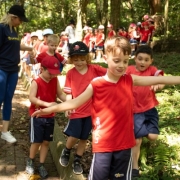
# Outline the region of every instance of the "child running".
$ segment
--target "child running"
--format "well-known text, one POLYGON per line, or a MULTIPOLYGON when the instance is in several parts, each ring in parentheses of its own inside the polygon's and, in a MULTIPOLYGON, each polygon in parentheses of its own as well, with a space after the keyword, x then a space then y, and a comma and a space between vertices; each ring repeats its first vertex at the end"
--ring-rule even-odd
MULTIPOLYGON (((136 141, 136 146, 134 146, 132 150, 133 164, 132 176, 135 177, 139 177, 139 168, 138 163, 140 152, 140 148, 142 141, 142 137, 146 137, 150 140, 156 140, 158 137, 159 131, 158 124, 159 118, 158 113, 155 107, 159 104, 155 96, 155 91, 164 87, 164 85, 160 84, 161 85, 151 86, 144 86, 146 87, 140 86, 134 86, 133 88, 134 102, 134 130, 136 141)), ((143 45, 145 46, 140 46, 137 50, 135 54, 135 61, 136 65, 129 66, 127 69, 127 73, 136 75, 141 76, 161 76, 163 75, 163 71, 159 70, 155 67, 151 65, 153 61, 153 56, 152 49, 147 45, 143 45)))
MULTIPOLYGON (((41 62, 41 73, 38 78, 33 80, 31 85, 29 99, 31 103, 29 110, 31 116, 36 110, 41 109, 54 105, 56 101, 56 97, 58 97, 61 101, 65 101, 66 97, 64 93, 62 91, 59 82, 56 75, 60 74, 60 64, 58 60, 53 56, 46 56, 41 62)), ((46 178, 48 176, 48 172, 46 170, 44 166, 44 164, 47 154, 49 147, 49 142, 53 140, 54 122, 54 118, 55 114, 53 113, 48 113, 50 114, 39 116, 41 117, 36 118, 31 117, 30 124, 30 138, 31 144, 29 157, 27 161, 26 168, 26 172, 31 175, 34 174, 35 167, 34 166, 34 160, 35 156, 39 149, 40 147, 40 164, 38 169, 39 173, 42 178, 46 178)))
POLYGON ((92 106, 91 110, 93 135, 92 141, 93 153, 94 153, 88 180, 114 180, 118 179, 125 180, 131 180, 132 170, 131 148, 135 145, 133 118, 133 90, 132 92, 133 85, 138 86, 146 86, 158 84, 180 84, 180 76, 175 77, 175 76, 166 77, 160 76, 155 77, 151 76, 143 77, 141 76, 125 74, 128 65, 131 48, 128 40, 123 37, 114 37, 105 41, 105 51, 108 68, 107 72, 105 76, 94 78, 84 92, 76 98, 51 107, 36 111, 32 116, 37 118, 43 114, 48 114, 54 112, 58 112, 77 108, 92 98, 92 106))
MULTIPOLYGON (((98 65, 94 65, 90 64, 91 62, 91 57, 89 53, 88 47, 82 42, 78 41, 71 45, 69 54, 70 58, 70 63, 74 64, 74 68, 68 71, 65 84, 64 91, 67 95, 65 100, 69 100, 75 98, 81 94, 87 87, 93 78, 105 75, 107 69, 102 67, 98 65)), ((59 161, 62 166, 67 167, 69 163, 70 153, 72 148, 76 143, 79 138, 79 140, 76 153, 74 158, 73 167, 73 172, 76 174, 81 174, 83 171, 80 161, 85 149, 87 140, 92 128, 91 117, 91 99, 77 109, 72 113, 70 114, 68 123, 64 131, 64 133, 68 136, 65 148, 63 150, 59 161)))

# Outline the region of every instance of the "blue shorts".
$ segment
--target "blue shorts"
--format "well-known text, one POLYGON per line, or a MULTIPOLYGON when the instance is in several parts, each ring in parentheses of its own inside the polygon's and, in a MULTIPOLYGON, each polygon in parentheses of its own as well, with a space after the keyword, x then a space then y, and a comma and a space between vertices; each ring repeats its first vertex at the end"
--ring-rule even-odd
POLYGON ((130 39, 130 41, 129 41, 131 45, 133 45, 137 44, 137 40, 135 39, 130 39))
POLYGON ((96 46, 96 50, 103 51, 104 50, 104 46, 96 46))
POLYGON ((54 117, 48 118, 36 118, 31 117, 30 122, 30 142, 33 143, 42 143, 44 141, 51 141, 53 140, 54 124, 54 117))
POLYGON ((91 116, 88 117, 72 119, 69 120, 67 125, 64 130, 64 134, 68 135, 66 136, 70 136, 83 140, 87 140, 91 131, 92 127, 92 125, 91 116))
POLYGON ((134 131, 136 140, 138 138, 139 138, 147 136, 149 134, 159 134, 159 130, 158 125, 159 118, 158 113, 156 108, 153 108, 149 110, 142 113, 140 113, 134 114, 134 131))
POLYGON ((132 164, 131 149, 127 149, 127 150, 116 151, 114 152, 110 152, 94 153, 88 178, 88 180, 109 180, 107 179, 114 180, 118 180, 116 179, 123 180, 129 180, 131 179, 132 171, 132 164))

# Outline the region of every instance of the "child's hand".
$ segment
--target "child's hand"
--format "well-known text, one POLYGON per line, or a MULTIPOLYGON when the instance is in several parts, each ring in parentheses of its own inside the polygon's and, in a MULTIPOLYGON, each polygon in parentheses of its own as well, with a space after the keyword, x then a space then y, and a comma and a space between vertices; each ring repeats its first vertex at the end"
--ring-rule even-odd
POLYGON ((151 91, 152 89, 155 93, 158 89, 159 90, 163 89, 165 85, 161 84, 157 84, 159 85, 152 85, 151 87, 151 91))
POLYGON ((75 112, 75 110, 67 110, 69 111, 65 111, 65 117, 70 117, 71 114, 75 112))
POLYGON ((41 116, 42 115, 44 115, 44 111, 43 113, 41 108, 40 110, 35 111, 31 116, 32 117, 37 117, 37 118, 41 116))

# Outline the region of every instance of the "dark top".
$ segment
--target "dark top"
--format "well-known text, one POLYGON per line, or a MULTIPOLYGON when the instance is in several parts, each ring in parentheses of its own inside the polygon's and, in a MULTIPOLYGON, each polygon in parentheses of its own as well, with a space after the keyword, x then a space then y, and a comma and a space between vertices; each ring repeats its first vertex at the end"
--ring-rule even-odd
POLYGON ((20 42, 17 34, 14 28, 13 28, 11 33, 10 28, 8 25, 0 24, 0 70, 11 72, 18 72, 19 68, 18 65, 20 61, 20 42))

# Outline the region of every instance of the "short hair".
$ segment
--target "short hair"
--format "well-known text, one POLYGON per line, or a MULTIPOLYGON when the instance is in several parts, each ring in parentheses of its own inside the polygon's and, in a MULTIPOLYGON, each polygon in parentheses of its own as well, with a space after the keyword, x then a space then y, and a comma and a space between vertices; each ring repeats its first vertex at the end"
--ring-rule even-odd
POLYGON ((136 51, 135 54, 136 57, 139 53, 144 53, 150 55, 151 58, 153 58, 153 52, 152 48, 148 45, 141 45, 143 46, 139 46, 136 51))
POLYGON ((50 35, 47 37, 47 43, 55 43, 59 44, 59 42, 60 40, 58 35, 54 34, 50 35))
POLYGON ((118 52, 120 51, 118 50, 122 50, 123 54, 126 55, 130 55, 131 53, 131 47, 129 42, 126 38, 121 36, 122 37, 119 37, 115 36, 117 37, 107 38, 104 45, 105 49, 105 54, 111 53, 116 54, 118 52))
POLYGON ((73 64, 73 60, 78 59, 83 59, 88 63, 86 64, 91 64, 91 57, 89 53, 85 55, 74 55, 69 57, 69 63, 72 64, 73 64))

